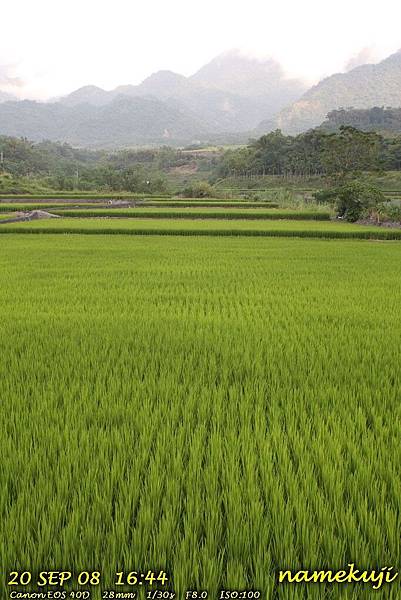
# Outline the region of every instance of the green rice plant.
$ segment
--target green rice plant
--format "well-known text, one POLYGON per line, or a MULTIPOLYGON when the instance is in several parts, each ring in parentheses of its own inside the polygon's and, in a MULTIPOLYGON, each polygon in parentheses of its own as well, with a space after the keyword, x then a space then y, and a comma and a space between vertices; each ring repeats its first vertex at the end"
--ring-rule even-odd
POLYGON ((101 589, 114 589, 115 572, 165 570, 180 599, 188 589, 209 590, 209 598, 220 598, 220 589, 260 589, 262 598, 334 600, 380 598, 399 600, 400 580, 374 593, 370 584, 278 584, 279 569, 344 569, 350 562, 366 570, 400 564, 401 466, 400 426, 401 358, 401 245, 368 242, 239 238, 17 235, 1 235, 0 272, 0 326, 1 528, 2 598, 10 597, 6 584, 8 572, 65 568, 74 572, 98 570, 102 573, 102 586, 91 588, 93 600, 101 599, 101 589))
POLYGON ((245 211, 240 211, 237 209, 226 209, 222 208, 206 209, 199 210, 199 209, 186 208, 178 211, 167 208, 153 208, 139 207, 141 208, 122 209, 118 208, 102 209, 86 209, 73 210, 63 209, 62 211, 54 210, 51 212, 68 217, 99 217, 142 218, 152 218, 159 219, 163 218, 176 219, 227 219, 240 220, 251 219, 256 220, 273 219, 307 220, 328 221, 330 218, 330 214, 321 212, 309 211, 298 211, 269 209, 263 210, 250 208, 245 211))
POLYGON ((157 200, 159 201, 147 200, 145 206, 165 207, 174 208, 191 207, 197 208, 201 207, 212 208, 218 207, 225 208, 278 208, 278 204, 271 202, 260 202, 228 201, 196 201, 198 200, 192 201, 190 198, 189 200, 169 201, 157 200))
POLYGON ((353 224, 340 221, 292 220, 251 220, 207 219, 203 220, 183 219, 144 219, 137 218, 133 219, 121 218, 117 219, 107 218, 60 218, 8 224, 1 224, 0 233, 48 233, 117 234, 138 235, 241 236, 297 237, 335 239, 358 239, 401 240, 401 229, 368 225, 353 224))

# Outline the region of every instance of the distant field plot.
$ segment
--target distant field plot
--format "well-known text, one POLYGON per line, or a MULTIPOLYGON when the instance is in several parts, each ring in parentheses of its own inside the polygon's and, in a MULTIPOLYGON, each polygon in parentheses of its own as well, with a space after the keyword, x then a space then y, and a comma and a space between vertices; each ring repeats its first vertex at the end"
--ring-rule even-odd
POLYGON ((30 202, 0 202, 0 213, 4 212, 17 211, 47 210, 52 208, 60 210, 64 208, 67 209, 78 207, 83 209, 94 208, 98 207, 99 203, 92 202, 66 203, 58 201, 52 202, 43 202, 34 201, 30 202))
POLYGON ((198 235, 213 236, 268 236, 348 239, 346 238, 366 239, 401 240, 401 229, 389 228, 346 223, 341 221, 293 220, 278 220, 204 219, 136 218, 132 219, 126 218, 60 218, 60 219, 4 224, 0 225, 0 234, 11 233, 76 233, 99 234, 104 233, 134 235, 183 235, 194 236, 198 235))
POLYGON ((145 207, 150 206, 159 207, 180 208, 186 207, 195 208, 214 208, 218 207, 225 208, 240 208, 238 209, 247 208, 263 208, 261 209, 277 208, 279 204, 270 201, 260 202, 235 200, 229 201, 215 199, 215 200, 204 201, 189 199, 185 200, 181 199, 177 200, 161 200, 145 199, 143 203, 145 207))
POLYGON ((257 220, 270 219, 318 220, 329 220, 331 214, 321 211, 300 211, 268 209, 258 209, 248 208, 243 211, 237 209, 213 208, 202 209, 196 208, 184 208, 177 210, 170 208, 151 208, 142 207, 138 208, 118 209, 120 208, 103 209, 88 209, 53 211, 54 213, 67 217, 105 217, 110 216, 119 217, 142 218, 163 218, 178 219, 182 218, 201 219, 253 219, 257 220))
POLYGON ((169 198, 171 194, 156 194, 152 196, 151 194, 122 192, 118 193, 114 192, 105 192, 101 193, 97 192, 87 192, 81 191, 79 192, 52 192, 36 194, 8 194, 6 193, 0 194, 0 201, 19 201, 17 200, 31 201, 35 200, 40 201, 67 200, 85 199, 90 200, 106 200, 111 199, 116 200, 123 199, 127 200, 132 199, 142 199, 146 197, 153 197, 154 199, 169 198))
MULTIPOLYGON (((289 586, 277 585, 277 569, 342 568, 351 562, 365 568, 400 564, 401 466, 401 369, 401 243, 233 238, 136 237, 101 235, 4 235, 0 236, 0 324, 1 530, 0 555, 3 572, 67 565, 70 571, 99 569, 106 580, 119 570, 164 569, 182 599, 186 589, 209 590, 209 598, 218 598, 219 588, 263 590, 261 598, 337 600, 378 597, 400 599, 399 581, 374 594, 370 584, 289 586)), ((100 591, 92 587, 92 599, 99 600, 100 591)))
MULTIPOLYGON (((136 206, 170 208, 182 208, 186 207, 199 208, 214 208, 218 207, 225 208, 263 208, 261 209, 277 208, 278 204, 271 202, 259 202, 235 200, 230 201, 220 200, 213 200, 205 201, 189 199, 186 200, 180 199, 171 200, 165 199, 141 198, 139 199, 133 199, 121 200, 121 202, 126 202, 136 206)), ((5 201, 0 202, 0 211, 4 211, 10 208, 14 210, 30 210, 34 208, 43 209, 47 207, 64 208, 74 209, 75 207, 86 208, 91 207, 95 209, 106 205, 107 200, 103 199, 89 201, 84 199, 71 199, 67 202, 56 198, 53 202, 33 200, 29 202, 5 201)), ((116 208, 116 206, 107 206, 108 209, 116 208)))

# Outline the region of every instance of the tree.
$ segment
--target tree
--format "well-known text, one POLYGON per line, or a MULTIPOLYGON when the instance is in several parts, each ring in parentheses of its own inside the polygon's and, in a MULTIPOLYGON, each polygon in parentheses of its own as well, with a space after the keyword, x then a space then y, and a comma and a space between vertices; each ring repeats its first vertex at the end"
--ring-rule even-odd
POLYGON ((341 178, 351 173, 359 172, 378 168, 379 162, 379 154, 382 138, 377 134, 373 132, 363 132, 349 126, 341 126, 339 133, 330 134, 326 138, 324 149, 322 155, 322 162, 325 170, 328 175, 333 175, 341 178))
POLYGON ((277 130, 263 136, 251 144, 251 152, 253 149, 253 157, 251 163, 259 170, 263 169, 264 172, 281 175, 285 172, 287 164, 287 160, 292 138, 283 135, 281 130, 277 130))

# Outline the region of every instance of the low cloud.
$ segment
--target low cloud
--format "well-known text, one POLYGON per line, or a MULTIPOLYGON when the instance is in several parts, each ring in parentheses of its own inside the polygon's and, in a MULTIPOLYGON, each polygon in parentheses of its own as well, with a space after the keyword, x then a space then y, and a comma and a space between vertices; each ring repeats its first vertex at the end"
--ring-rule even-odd
POLYGON ((15 75, 15 71, 16 65, 4 65, 0 64, 0 86, 10 88, 21 88, 24 84, 23 80, 15 75))
POLYGON ((358 53, 349 59, 345 66, 345 71, 347 72, 359 66, 366 64, 372 63, 376 63, 378 59, 376 53, 372 47, 365 47, 358 53))

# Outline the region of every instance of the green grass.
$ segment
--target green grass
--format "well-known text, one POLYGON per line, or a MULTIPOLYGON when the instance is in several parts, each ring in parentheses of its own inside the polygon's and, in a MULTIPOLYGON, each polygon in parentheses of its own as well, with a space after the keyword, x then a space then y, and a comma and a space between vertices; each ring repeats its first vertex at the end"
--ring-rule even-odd
POLYGON ((100 234, 165 235, 248 236, 266 236, 297 237, 345 239, 349 238, 395 240, 401 240, 401 229, 394 229, 382 227, 368 226, 335 221, 266 220, 242 220, 212 219, 208 220, 176 219, 159 219, 155 218, 147 219, 77 218, 59 218, 0 225, 0 233, 75 233, 100 234))
MULTIPOLYGON (((183 599, 185 589, 207 589, 213 599, 220 588, 260 589, 265 600, 400 598, 400 581, 375 594, 368 583, 346 589, 341 585, 277 586, 277 569, 341 568, 352 562, 369 569, 400 564, 401 466, 401 368, 401 245, 351 241, 214 238, 3 235, 0 243, 0 317, 1 535, 0 558, 4 582, 10 570, 102 570, 105 589, 112 588, 112 573, 122 570, 165 569, 183 599)), ((93 587, 92 599, 100 599, 100 591, 93 587)))
POLYGON ((271 219, 312 220, 329 220, 331 215, 327 212, 315 211, 300 211, 269 209, 262 210, 249 208, 242 212, 237 209, 214 208, 212 209, 200 209, 184 208, 179 211, 168 208, 151 208, 141 207, 139 208, 131 208, 87 209, 71 210, 63 209, 62 211, 54 210, 51 212, 68 217, 109 217, 152 218, 159 219, 163 218, 176 219, 235 219, 233 220, 244 219, 258 220, 271 219))

